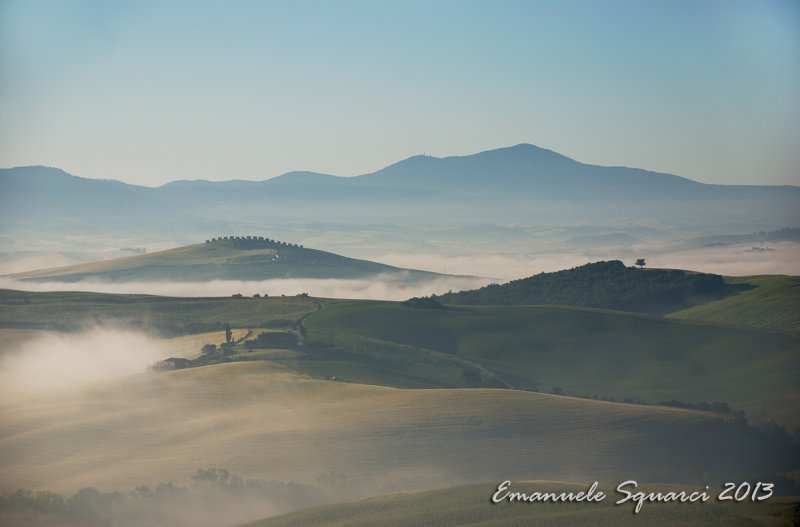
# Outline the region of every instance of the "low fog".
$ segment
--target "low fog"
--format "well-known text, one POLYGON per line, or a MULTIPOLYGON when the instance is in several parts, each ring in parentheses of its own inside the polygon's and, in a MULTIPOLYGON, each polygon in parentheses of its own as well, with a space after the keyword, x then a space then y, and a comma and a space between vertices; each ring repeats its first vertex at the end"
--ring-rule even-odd
MULTIPOLYGON (((390 265, 458 276, 445 277, 422 281, 411 281, 406 273, 389 273, 364 279, 278 279, 258 281, 215 280, 207 282, 114 282, 91 281, 71 282, 25 282, 0 277, 0 288, 34 291, 89 291, 109 293, 129 293, 195 297, 266 294, 270 296, 308 294, 315 297, 328 298, 395 300, 480 288, 490 283, 499 283, 531 276, 543 272, 553 272, 597 261, 617 259, 632 266, 637 258, 645 258, 648 267, 681 269, 735 276, 766 274, 800 275, 800 243, 790 242, 763 243, 754 248, 751 244, 684 248, 680 240, 664 242, 614 246, 586 247, 553 243, 538 248, 530 244, 489 247, 463 254, 430 252, 383 252, 379 246, 371 248, 372 254, 360 254, 364 258, 390 265)), ((34 260, 40 268, 64 263, 57 258, 51 261, 44 259, 34 260)), ((4 262, 21 271, 30 261, 4 262)))
POLYGON ((402 275, 380 275, 370 280, 324 279, 279 279, 259 281, 214 280, 206 282, 132 282, 114 283, 90 281, 72 282, 25 282, 8 279, 0 279, 0 288, 33 291, 88 291, 106 293, 137 294, 148 294, 168 296, 200 297, 229 296, 234 294, 279 296, 284 295, 291 296, 304 293, 321 298, 365 299, 378 300, 405 300, 409 298, 479 288, 494 281, 488 278, 466 277, 445 277, 419 282, 409 282, 397 281, 402 275))
POLYGON ((759 245, 754 251, 753 244, 746 244, 677 250, 673 243, 651 243, 620 247, 602 247, 589 249, 523 254, 509 252, 496 254, 448 256, 431 253, 390 253, 374 256, 373 260, 390 265, 453 274, 494 277, 502 281, 522 278, 543 272, 553 272, 603 260, 620 260, 631 267, 637 258, 645 258, 649 267, 680 269, 734 276, 770 274, 800 275, 800 243, 790 242, 778 242, 759 245))
POLYGON ((34 291, 87 291, 124 294, 128 293, 194 297, 266 294, 270 296, 291 296, 303 293, 322 298, 394 300, 480 288, 490 283, 499 283, 540 273, 562 270, 601 260, 620 259, 627 265, 633 265, 636 258, 646 257, 647 267, 681 269, 735 276, 766 274, 800 275, 800 244, 791 242, 777 242, 754 248, 750 245, 707 247, 676 251, 666 244, 645 244, 617 249, 607 248, 569 252, 530 254, 500 254, 449 256, 427 253, 391 253, 373 257, 375 261, 392 265, 460 275, 408 283, 405 273, 384 274, 368 279, 279 279, 260 281, 215 280, 207 282, 127 282, 115 283, 92 281, 70 282, 24 282, 0 277, 0 288, 34 291))
POLYGON ((800 275, 800 243, 788 242, 778 242, 761 245, 754 248, 752 244, 720 247, 707 247, 663 254, 655 254, 647 259, 648 266, 655 267, 684 269, 730 276, 740 276, 770 274, 800 275))
POLYGON ((66 266, 82 262, 80 261, 55 252, 41 252, 23 256, 24 257, 14 258, 14 254, 0 262, 0 274, 11 274, 44 268, 66 266))
POLYGON ((50 334, 5 353, 0 360, 3 375, 0 402, 0 519, 0 524, 13 521, 18 510, 25 526, 37 514, 43 514, 41 524, 141 526, 205 527, 233 525, 319 504, 353 500, 384 492, 445 486, 460 482, 445 468, 390 459, 395 455, 408 460, 412 446, 393 444, 392 434, 377 434, 384 438, 376 443, 369 427, 387 416, 377 408, 361 407, 365 398, 379 405, 388 396, 403 399, 406 391, 309 380, 278 365, 261 361, 173 371, 147 371, 147 366, 169 349, 168 343, 122 330, 97 328, 78 334, 50 334), (56 492, 63 501, 37 499, 39 491, 56 492), (330 444, 348 445, 344 452, 331 452, 330 444), (15 490, 28 489, 30 500, 15 490), (368 428, 353 439, 351 431, 368 428))
POLYGON ((117 379, 146 371, 149 366, 167 355, 168 351, 160 341, 132 331, 99 327, 79 333, 51 333, 37 336, 26 342, 18 342, 10 348, 4 348, 0 360, 0 391, 5 393, 34 392, 75 388, 89 384, 117 379))

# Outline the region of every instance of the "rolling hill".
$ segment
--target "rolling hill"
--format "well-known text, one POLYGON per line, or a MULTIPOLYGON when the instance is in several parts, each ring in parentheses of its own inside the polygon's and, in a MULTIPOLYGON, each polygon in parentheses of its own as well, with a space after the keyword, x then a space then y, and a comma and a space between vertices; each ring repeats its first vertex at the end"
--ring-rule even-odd
MULTIPOLYGON (((591 525, 600 527, 633 526, 670 526, 675 525, 701 527, 712 525, 727 526, 789 526, 797 517, 794 509, 796 498, 780 498, 760 503, 738 503, 734 506, 714 501, 695 506, 678 503, 646 503, 638 515, 631 514, 627 502, 615 507, 614 502, 623 498, 624 494, 614 492, 614 487, 600 487, 607 497, 600 503, 506 503, 491 506, 488 501, 498 483, 465 485, 429 491, 397 493, 373 497, 355 502, 321 506, 247 524, 240 527, 293 527, 303 525, 313 525, 323 527, 350 527, 356 525, 367 525, 379 527, 405 527, 411 525, 435 525, 439 527, 513 527, 527 525, 550 527, 567 527, 577 525, 591 525)), ((535 481, 516 483, 513 488, 530 495, 535 492, 586 492, 588 487, 560 482, 535 481)), ((691 492, 699 489, 691 487, 651 486, 642 487, 643 492, 691 492)))
POLYGON ((249 236, 216 238, 205 243, 186 246, 168 250, 102 261, 10 275, 14 279, 28 281, 54 281, 65 282, 88 281, 111 282, 160 281, 198 282, 214 280, 255 281, 282 278, 321 278, 352 279, 373 277, 378 274, 388 281, 412 282, 444 276, 436 273, 400 268, 363 260, 349 258, 327 252, 263 238, 249 236))
POLYGON ((84 292, 54 292, 36 293, 0 289, 0 327, 19 329, 39 329, 69 332, 82 330, 95 325, 105 325, 129 327, 169 336, 176 336, 222 330, 229 321, 234 328, 259 327, 288 327, 298 324, 302 318, 320 307, 318 302, 304 296, 257 298, 203 298, 167 297, 147 295, 107 294, 84 292))
POLYGON ((587 477, 610 482, 628 473, 642 481, 719 485, 722 480, 751 474, 766 478, 800 467, 798 448, 757 434, 715 414, 682 409, 623 404, 509 390, 464 389, 410 390, 311 379, 294 373, 277 362, 257 361, 162 372, 152 372, 78 388, 20 395, 3 391, 0 414, 4 426, 0 439, 0 492, 12 492, 20 487, 70 493, 86 485, 112 491, 171 481, 182 485, 198 468, 223 467, 242 477, 311 484, 324 475, 339 474, 338 499, 350 499, 399 490, 438 487, 473 481, 538 478, 581 481, 587 477))
MULTIPOLYGON (((0 358, 37 341, 36 328, 76 331, 96 325, 132 327, 185 337, 170 340, 166 352, 195 356, 203 342, 221 343, 226 321, 233 327, 237 342, 222 363, 175 370, 154 371, 68 388, 16 393, 10 384, 0 385, 0 495, 24 488, 70 494, 85 487, 147 495, 142 484, 169 490, 168 481, 184 486, 198 469, 222 467, 243 478, 267 481, 276 498, 218 504, 208 513, 242 522, 325 503, 357 500, 380 493, 448 487, 465 483, 536 479, 611 484, 630 477, 642 483, 720 486, 725 480, 776 481, 783 491, 795 492, 790 476, 800 470, 800 449, 780 427, 797 428, 799 394, 796 383, 799 337, 787 333, 608 310, 562 306, 449 306, 430 310, 425 302, 410 303, 316 299, 303 296, 276 298, 184 298, 68 292, 36 293, 0 290, 0 323, 9 342, 0 358), (290 349, 244 350, 241 342, 264 330, 303 335, 290 349), (706 411, 654 404, 673 400, 696 404, 702 401, 721 403, 706 411), (749 426, 726 406, 745 410, 750 421, 773 420, 771 429, 749 426)), ((530 506, 498 509, 488 504, 489 491, 478 485, 415 495, 391 495, 368 502, 338 505, 265 521, 264 526, 294 521, 371 522, 372 514, 412 521, 440 499, 442 525, 478 523, 505 525, 529 521, 530 506)), ((767 507, 728 507, 713 503, 699 515, 683 506, 655 505, 633 519, 671 524, 675 519, 731 525, 764 520, 767 507)), ((600 511, 565 506, 546 521, 571 523, 589 518, 614 524, 631 516, 614 507, 600 511)), ((187 497, 170 502, 185 525, 198 525, 183 515, 187 497)), ((787 501, 768 501, 769 514, 787 514, 787 501)), ((113 342, 99 342, 96 353, 108 353, 113 342)), ((74 368, 90 368, 76 357, 74 368)))
MULTIPOLYGON (((281 364, 315 378, 333 377, 350 382, 406 388, 453 388, 472 386, 560 392, 573 396, 654 403, 675 400, 693 404, 716 401, 726 403, 755 422, 770 419, 792 430, 800 426, 796 410, 800 397, 795 381, 800 345, 797 335, 753 328, 612 311, 564 306, 414 308, 395 302, 326 300, 303 297, 267 298, 175 298, 140 295, 110 295, 90 293, 36 293, 4 291, 0 295, 0 324, 7 328, 73 331, 99 324, 139 328, 167 336, 223 330, 227 322, 235 329, 282 328, 299 330, 306 337, 302 346, 279 356, 281 364)), ((242 350, 244 359, 256 357, 242 350)))
POLYGON ((674 399, 690 403, 719 401, 744 411, 753 420, 773 419, 792 430, 800 425, 800 418, 795 410, 800 401, 800 394, 795 381, 800 343, 798 336, 770 331, 610 311, 570 307, 464 307, 445 309, 420 309, 389 302, 339 302, 309 315, 302 323, 308 339, 338 350, 321 356, 328 362, 298 361, 294 366, 304 372, 333 375, 351 381, 409 387, 428 387, 478 385, 564 393, 577 396, 656 403, 674 399))
POLYGON ((800 334, 800 276, 766 275, 764 276, 726 277, 725 281, 733 285, 747 284, 754 287, 737 295, 678 311, 667 315, 671 317, 693 320, 702 320, 742 326, 754 326, 800 334))
POLYGON ((540 274, 500 285, 492 284, 479 289, 433 296, 438 302, 454 305, 561 305, 611 309, 641 313, 663 315, 673 318, 712 322, 737 326, 749 326, 798 334, 800 329, 800 277, 777 275, 725 277, 719 275, 689 271, 662 269, 639 269, 624 266, 619 260, 593 263, 567 270, 540 274))
POLYGON ((568 305, 610 309, 655 314, 665 314, 723 298, 754 287, 747 283, 728 283, 719 275, 659 269, 638 269, 626 266, 619 260, 593 263, 567 270, 541 274, 500 285, 493 284, 477 290, 446 294, 436 297, 441 303, 457 305, 568 305))

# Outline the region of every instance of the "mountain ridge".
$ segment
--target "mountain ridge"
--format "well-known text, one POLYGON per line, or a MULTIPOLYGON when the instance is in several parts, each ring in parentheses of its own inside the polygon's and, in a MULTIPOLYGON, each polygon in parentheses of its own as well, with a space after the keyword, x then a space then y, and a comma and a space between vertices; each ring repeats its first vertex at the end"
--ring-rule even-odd
POLYGON ((737 187, 741 188, 758 187, 799 188, 794 185, 726 185, 701 182, 674 174, 621 165, 597 165, 581 162, 560 153, 528 143, 521 143, 517 145, 486 150, 472 154, 438 157, 426 155, 415 155, 390 164, 379 170, 349 177, 339 176, 333 174, 299 170, 288 172, 264 179, 243 179, 237 178, 222 180, 192 179, 176 179, 155 187, 134 184, 111 178, 88 178, 74 175, 60 168, 44 165, 32 165, 0 168, 0 172, 34 169, 44 169, 56 171, 68 176, 85 181, 114 182, 135 187, 155 190, 177 183, 266 183, 279 181, 284 182, 288 179, 299 177, 315 177, 334 178, 338 180, 357 180, 361 178, 368 178, 401 167, 422 162, 462 162, 494 160, 498 158, 506 160, 511 156, 517 159, 531 160, 530 154, 535 154, 535 160, 541 165, 545 162, 574 166, 637 171, 642 174, 663 176, 700 185, 718 187, 737 187))
POLYGON ((7 245, 16 250, 23 246, 15 240, 38 239, 59 242, 69 236, 87 237, 87 233, 109 235, 125 232, 140 240, 163 241, 165 229, 176 233, 178 245, 209 235, 240 231, 248 226, 283 226, 282 236, 305 237, 316 230, 312 225, 334 222, 354 225, 392 223, 419 230, 420 242, 424 242, 423 233, 432 226, 462 227, 484 223, 526 226, 587 224, 606 225, 647 224, 665 231, 674 229, 700 234, 730 233, 731 229, 770 230, 796 226, 800 218, 795 211, 800 200, 800 186, 712 185, 677 176, 635 168, 588 165, 534 145, 523 144, 464 156, 443 157, 413 156, 368 174, 348 178, 313 172, 291 172, 261 181, 234 179, 226 181, 178 180, 156 187, 144 187, 114 180, 96 180, 69 175, 61 169, 42 167, 0 169, 0 221, 4 221, 7 245))

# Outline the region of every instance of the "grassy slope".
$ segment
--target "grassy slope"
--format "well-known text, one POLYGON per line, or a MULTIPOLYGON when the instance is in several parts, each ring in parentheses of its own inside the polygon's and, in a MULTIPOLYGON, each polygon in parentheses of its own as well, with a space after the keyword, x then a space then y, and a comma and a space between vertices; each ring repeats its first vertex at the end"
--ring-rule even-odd
POLYGON ((0 290, 0 326, 11 328, 32 328, 72 330, 99 323, 112 323, 158 330, 166 333, 183 334, 219 330, 228 322, 234 327, 254 327, 293 323, 318 308, 318 303, 305 297, 245 298, 181 298, 144 295, 128 295, 75 292, 59 292, 35 293, 7 290, 0 290))
MULTIPOLYGON (((722 503, 714 501, 695 504, 665 503, 645 503, 639 515, 632 514, 628 503, 613 505, 625 495, 614 493, 613 487, 600 487, 606 494, 605 501, 589 503, 514 503, 490 504, 489 499, 496 488, 495 484, 473 484, 422 492, 400 493, 379 496, 355 502, 317 507, 251 523, 246 527, 296 527, 306 525, 325 527, 352 527, 357 526, 400 527, 430 525, 441 527, 519 527, 531 525, 554 527, 581 525, 591 525, 600 527, 633 526, 735 526, 770 525, 792 527, 793 509, 796 498, 778 498, 760 503, 722 503)), ((538 481, 513 484, 513 489, 522 492, 585 492, 589 486, 538 481)), ((693 491, 698 489, 691 487, 646 486, 639 489, 646 492, 693 491)))
POLYGON ((670 314, 669 317, 684 319, 702 320, 729 324, 754 326, 796 333, 800 333, 800 276, 767 275, 765 276, 726 277, 726 281, 735 284, 747 283, 758 287, 730 297, 670 314))
MULTIPOLYGON (((729 477, 753 478, 800 469, 799 453, 705 413, 669 408, 618 404, 510 390, 404 390, 303 378, 277 363, 260 361, 147 374, 86 390, 27 396, 4 394, 0 399, 0 492, 23 487, 68 493, 87 485, 113 491, 166 481, 182 482, 199 467, 222 466, 243 477, 313 483, 322 474, 346 475, 345 484, 335 490, 343 500, 405 489, 438 487, 472 481, 542 478, 576 481, 617 481, 619 477, 698 484, 729 477)), ((325 351, 327 360, 281 361, 298 369, 372 383, 457 386, 466 364, 486 364, 516 385, 522 380, 562 385, 568 394, 603 388, 631 397, 630 388, 690 401, 722 399, 737 407, 733 398, 710 396, 719 394, 755 398, 747 412, 773 405, 794 417, 797 399, 791 390, 797 366, 797 338, 790 335, 604 311, 563 308, 464 308, 443 311, 406 308, 390 302, 325 301, 325 308, 317 313, 318 301, 305 298, 241 299, 195 299, 83 293, 0 293, 0 319, 6 325, 75 326, 90 320, 125 320, 174 326, 228 320, 237 327, 258 327, 265 321, 297 321, 304 317, 310 335, 332 339, 350 351, 325 351)), ((749 508, 702 508, 702 516, 689 509, 685 518, 720 519, 720 524, 734 524, 750 514, 749 508)), ((471 519, 472 506, 443 500, 448 508, 441 523, 471 519), (455 512, 466 506, 467 517, 455 512)), ((563 513, 566 524, 598 519, 580 508, 563 513)), ((175 346, 195 347, 206 334, 172 340, 175 346)), ((381 517, 416 518, 380 504, 381 517)), ((612 507, 606 516, 611 524, 629 517, 612 507)))
POLYGON ((388 302, 340 302, 311 315, 304 321, 309 338, 331 343, 343 350, 338 376, 363 382, 371 382, 363 367, 374 367, 373 383, 383 383, 380 361, 420 364, 415 374, 432 383, 457 386, 465 366, 434 354, 424 365, 419 358, 428 349, 484 366, 515 387, 549 392, 554 386, 562 387, 566 394, 639 399, 651 402, 674 399, 690 402, 722 401, 759 418, 771 417, 793 428, 800 424, 796 409, 800 396, 795 377, 800 361, 798 337, 779 333, 616 312, 564 307, 476 307, 441 310, 415 309, 388 302), (348 371, 354 361, 360 366, 348 371))
MULTIPOLYGON (((686 402, 723 401, 755 418, 770 417, 793 430, 800 424, 796 410, 800 392, 794 380, 798 365, 798 338, 789 334, 607 311, 559 307, 494 307, 439 310, 412 309, 390 302, 326 301, 324 310, 316 312, 322 302, 304 297, 268 298, 182 298, 84 293, 33 293, 0 291, 0 325, 10 328, 78 329, 98 322, 155 329, 173 334, 221 331, 227 321, 236 329, 295 324, 309 313, 304 323, 311 338, 335 344, 339 349, 307 350, 313 360, 286 360, 286 364, 316 377, 333 376, 350 381, 409 388, 462 387, 464 370, 482 371, 486 387, 497 378, 515 387, 548 392, 558 385, 569 395, 640 399, 651 403, 675 398, 686 402)), ((292 359, 295 354, 280 354, 274 358, 292 359)))
MULTIPOLYGON (((401 269, 368 261, 348 258, 327 252, 297 247, 262 248, 245 250, 235 248, 232 242, 216 241, 211 243, 196 244, 158 252, 50 269, 34 271, 12 275, 14 279, 27 280, 69 282, 83 280, 112 281, 122 282, 135 281, 206 281, 216 279, 239 280, 262 280, 278 278, 360 278, 368 275, 397 271, 401 269), (280 258, 274 260, 276 253, 280 258)), ((410 270, 411 278, 433 277, 437 274, 410 270)))
POLYGON ((306 379, 270 362, 230 363, 170 372, 153 372, 79 390, 24 395, 4 393, 0 401, 0 491, 9 492, 21 487, 69 493, 88 485, 108 491, 167 481, 182 483, 199 467, 225 467, 241 477, 313 483, 321 474, 343 474, 342 500, 411 488, 431 488, 472 481, 537 478, 582 481, 588 478, 612 481, 624 474, 644 481, 666 481, 716 484, 722 478, 783 472, 800 467, 800 453, 702 412, 611 403, 508 390, 408 390, 306 379))

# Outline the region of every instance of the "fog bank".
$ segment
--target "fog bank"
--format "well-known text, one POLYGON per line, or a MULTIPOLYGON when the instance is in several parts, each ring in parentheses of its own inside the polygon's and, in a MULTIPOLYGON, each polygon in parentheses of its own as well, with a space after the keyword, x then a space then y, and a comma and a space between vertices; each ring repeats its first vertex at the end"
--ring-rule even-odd
POLYGON ((0 288, 30 291, 88 291, 106 293, 135 294, 148 294, 168 296, 194 297, 229 296, 235 294, 250 296, 256 294, 274 296, 290 296, 305 293, 315 297, 330 298, 384 300, 403 300, 413 297, 479 288, 493 281, 487 278, 465 277, 443 277, 421 282, 403 282, 397 280, 398 274, 384 274, 370 280, 324 279, 279 279, 260 281, 214 280, 206 282, 133 282, 115 283, 91 281, 71 282, 26 282, 0 278, 0 288))
POLYGON ((53 333, 39 336, 8 349, 0 357, 0 393, 41 391, 71 388, 91 383, 113 380, 145 371, 154 362, 165 357, 168 351, 159 341, 139 333, 120 329, 96 328, 80 333, 53 333))
POLYGON ((385 300, 403 300, 416 296, 426 296, 479 288, 488 284, 528 277, 543 272, 553 272, 603 260, 619 259, 629 266, 638 258, 645 258, 649 267, 680 269, 734 276, 769 274, 800 275, 800 243, 776 242, 754 247, 750 244, 705 247, 677 250, 674 243, 654 244, 641 244, 623 248, 600 248, 527 254, 510 252, 495 254, 475 254, 448 256, 432 253, 386 253, 370 257, 375 261, 391 265, 459 275, 435 278, 423 281, 408 281, 408 273, 387 273, 364 279, 313 279, 297 278, 256 281, 216 280, 205 282, 122 282, 118 283, 95 281, 67 282, 31 282, 0 278, 0 288, 34 291, 87 291, 126 294, 146 294, 193 297, 266 294, 270 296, 308 294, 316 297, 331 298, 385 300))
POLYGON ((389 265, 419 269, 435 272, 495 277, 499 282, 527 277, 543 272, 553 272, 604 260, 619 260, 631 267, 637 258, 645 258, 649 267, 690 270, 732 276, 740 276, 764 274, 800 275, 800 243, 790 242, 780 242, 761 244, 754 248, 752 243, 724 246, 711 246, 680 250, 672 243, 646 243, 623 247, 607 247, 575 249, 554 252, 528 253, 509 252, 494 254, 447 256, 431 253, 389 253, 371 256, 372 260, 389 265))

